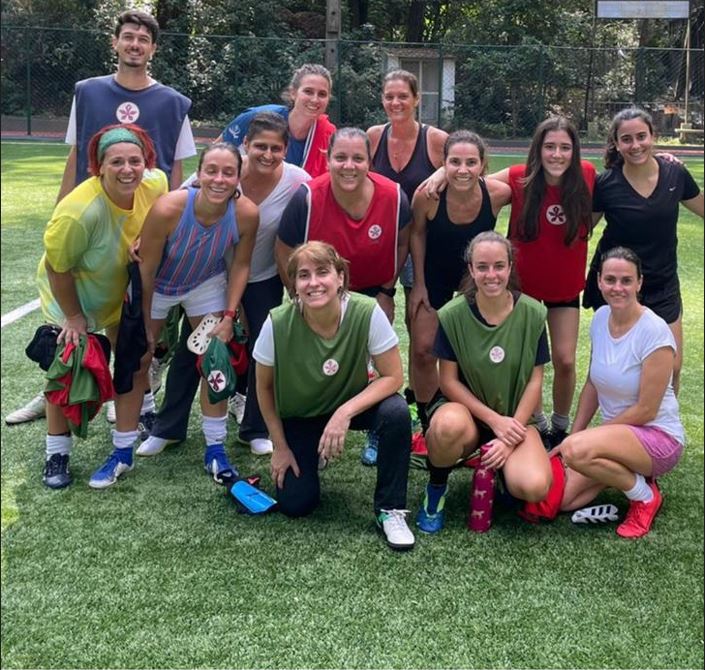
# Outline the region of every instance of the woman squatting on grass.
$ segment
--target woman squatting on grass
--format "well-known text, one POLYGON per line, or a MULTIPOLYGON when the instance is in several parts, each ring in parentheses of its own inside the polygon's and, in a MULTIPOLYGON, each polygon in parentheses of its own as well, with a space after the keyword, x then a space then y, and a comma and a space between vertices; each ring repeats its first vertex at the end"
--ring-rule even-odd
POLYGON ((552 453, 562 455, 567 467, 561 510, 572 510, 588 504, 603 488, 612 487, 622 490, 631 503, 626 517, 615 532, 623 538, 637 538, 647 534, 662 503, 662 497, 656 479, 675 467, 683 452, 685 436, 672 383, 677 346, 674 336, 664 320, 638 301, 643 279, 640 259, 632 250, 617 246, 602 255, 597 276, 598 287, 606 304, 596 311, 590 328, 591 352, 589 373, 581 394, 572 433, 552 453), (589 429, 588 425, 599 408, 602 418, 601 425, 589 429))

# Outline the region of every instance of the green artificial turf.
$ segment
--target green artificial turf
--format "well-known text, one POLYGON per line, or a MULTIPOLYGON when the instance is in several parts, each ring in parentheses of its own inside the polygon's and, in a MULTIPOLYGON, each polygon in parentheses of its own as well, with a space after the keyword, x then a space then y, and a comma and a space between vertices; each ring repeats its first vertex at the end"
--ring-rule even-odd
MULTIPOLYGON (((94 420, 88 440, 76 443, 71 462, 74 484, 66 490, 52 492, 41 485, 45 422, 2 428, 2 668, 339 668, 695 668, 703 665, 703 223, 683 210, 679 224, 681 277, 685 307, 685 356, 680 403, 689 443, 684 457, 676 470, 662 480, 666 501, 650 535, 636 542, 620 540, 613 525, 575 527, 566 514, 550 525, 529 526, 501 507, 487 535, 472 535, 465 527, 470 470, 457 470, 451 478, 445 531, 434 538, 417 534, 417 548, 403 555, 389 551, 375 531, 371 508, 375 471, 358 463, 363 436, 351 435, 342 459, 331 464, 322 476, 322 505, 309 519, 288 520, 278 514, 255 518, 238 514, 232 501, 203 473, 201 428, 194 411, 187 441, 154 458, 137 459, 135 470, 107 491, 89 490, 86 480, 110 451, 109 425, 102 414, 94 420)), ((34 278, 43 228, 52 209, 66 151, 62 145, 2 143, 2 314, 35 298, 34 278)), ((35 312, 2 329, 2 416, 23 403, 41 388, 41 375, 22 352, 42 317, 35 312)), ((234 439, 235 425, 230 423, 229 454, 244 473, 262 473, 265 488, 272 492, 266 460, 254 457, 234 439)), ((587 365, 589 313, 582 312, 578 378, 582 383, 587 365)), ((416 513, 427 473, 411 470, 408 507, 416 513)), ((402 320, 403 299, 398 291, 396 325, 406 349, 402 320)), ((609 491, 600 499, 626 509, 623 495, 609 491)), ((691 162, 689 168, 702 186, 702 162, 691 162)), ((519 160, 515 157, 496 157, 492 170, 519 160)), ((506 214, 498 228, 506 230, 506 214)))

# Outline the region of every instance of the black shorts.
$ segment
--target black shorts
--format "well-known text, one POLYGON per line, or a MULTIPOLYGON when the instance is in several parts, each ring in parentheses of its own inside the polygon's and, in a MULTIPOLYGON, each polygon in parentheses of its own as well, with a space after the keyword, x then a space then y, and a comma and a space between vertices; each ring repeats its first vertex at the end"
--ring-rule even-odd
MULTIPOLYGON (((427 414, 430 425, 433 414, 446 403, 450 402, 442 393, 439 388, 427 405, 427 414)), ((493 431, 485 424, 473 417, 473 419, 478 429, 479 437, 478 446, 486 443, 495 438, 493 431)))
POLYGON ((562 308, 572 308, 579 309, 580 305, 579 295, 577 295, 572 299, 564 301, 555 302, 543 300, 541 301, 545 305, 547 309, 562 308))
MULTIPOLYGON (((664 286, 657 289, 642 286, 639 298, 639 302, 650 309, 668 324, 676 323, 683 311, 679 280, 677 274, 664 286)), ((591 270, 588 276, 588 282, 583 297, 583 306, 596 310, 602 305, 606 304, 597 286, 596 271, 591 270)))

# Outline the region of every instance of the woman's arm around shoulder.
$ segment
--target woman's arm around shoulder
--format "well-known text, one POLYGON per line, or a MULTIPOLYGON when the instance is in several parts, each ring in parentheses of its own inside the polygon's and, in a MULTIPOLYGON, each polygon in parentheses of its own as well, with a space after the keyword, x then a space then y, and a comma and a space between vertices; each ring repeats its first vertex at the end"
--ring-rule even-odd
POLYGON ((443 163, 444 149, 446 141, 448 137, 448 133, 440 129, 429 125, 427 133, 427 150, 430 161, 435 168, 439 168, 443 163))
POLYGON ((502 207, 510 203, 512 199, 512 192, 510 186, 505 182, 501 180, 488 177, 484 180, 490 196, 493 214, 497 216, 502 207))

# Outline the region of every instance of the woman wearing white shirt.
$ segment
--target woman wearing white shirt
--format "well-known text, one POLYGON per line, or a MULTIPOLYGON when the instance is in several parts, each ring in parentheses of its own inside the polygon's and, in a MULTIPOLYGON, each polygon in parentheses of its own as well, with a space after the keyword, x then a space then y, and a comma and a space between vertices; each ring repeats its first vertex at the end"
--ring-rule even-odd
POLYGON ((638 296, 642 283, 641 262, 634 252, 624 247, 616 247, 603 254, 598 275, 598 286, 607 304, 596 311, 590 329, 592 348, 589 375, 581 394, 572 433, 553 452, 561 454, 567 466, 566 483, 561 510, 571 510, 584 506, 606 487, 621 489, 631 502, 625 519, 617 528, 617 534, 626 538, 638 538, 648 533, 664 498, 655 480, 675 467, 683 452, 685 437, 672 384, 676 345, 674 337, 664 320, 639 303, 638 296), (593 428, 587 427, 599 407, 603 423, 593 428))

